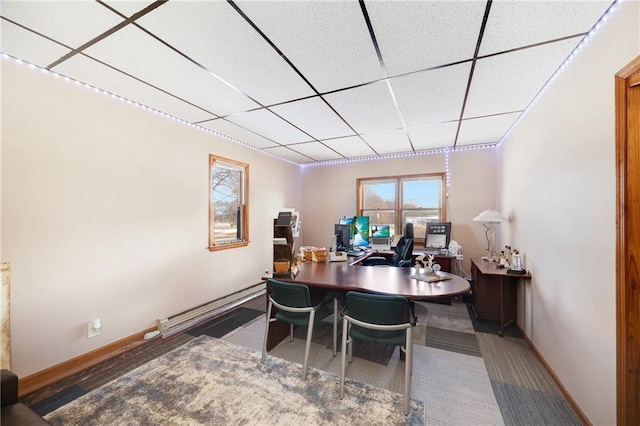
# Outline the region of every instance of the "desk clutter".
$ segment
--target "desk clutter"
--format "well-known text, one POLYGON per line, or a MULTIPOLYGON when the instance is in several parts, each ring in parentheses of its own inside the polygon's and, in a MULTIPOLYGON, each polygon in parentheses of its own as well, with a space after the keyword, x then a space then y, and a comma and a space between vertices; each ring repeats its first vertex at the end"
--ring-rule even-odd
POLYGON ((452 278, 451 276, 440 275, 436 273, 432 275, 428 275, 423 273, 418 273, 410 275, 411 278, 429 283, 430 283, 442 281, 453 279, 452 278))

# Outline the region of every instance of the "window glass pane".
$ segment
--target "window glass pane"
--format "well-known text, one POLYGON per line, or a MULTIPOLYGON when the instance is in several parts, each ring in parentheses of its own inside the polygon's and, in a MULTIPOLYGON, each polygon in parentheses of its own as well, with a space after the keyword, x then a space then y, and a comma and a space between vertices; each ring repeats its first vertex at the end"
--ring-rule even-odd
POLYGON ((241 216, 242 182, 242 175, 241 171, 219 166, 217 162, 213 172, 213 189, 212 194, 214 206, 214 240, 216 244, 238 241, 242 238, 239 232, 239 227, 241 216))
POLYGON ((395 210, 363 210, 363 216, 370 216, 370 225, 390 225, 390 230, 393 235, 397 234, 395 233, 395 218, 396 220, 395 210))
POLYGON ((362 182, 363 209, 373 210, 378 209, 395 209, 396 192, 395 185, 395 181, 371 181, 371 182, 362 182))
POLYGON ((404 210, 402 214, 403 223, 409 222, 413 223, 414 233, 414 237, 418 239, 424 238, 426 233, 426 222, 440 222, 439 210, 435 209, 423 209, 421 210, 404 210))
POLYGON ((440 201, 440 179, 406 179, 402 181, 402 208, 438 208, 440 201))

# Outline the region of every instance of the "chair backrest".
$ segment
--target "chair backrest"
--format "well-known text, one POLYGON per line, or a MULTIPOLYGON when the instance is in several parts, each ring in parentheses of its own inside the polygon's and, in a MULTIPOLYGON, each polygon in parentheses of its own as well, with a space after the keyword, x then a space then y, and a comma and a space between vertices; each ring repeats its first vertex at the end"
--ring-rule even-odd
MULTIPOLYGON (((305 285, 301 284, 289 283, 272 279, 268 279, 267 282, 270 292, 270 297, 276 302, 281 305, 296 308, 312 307, 309 288, 305 285)), ((304 318, 310 315, 307 313, 282 312, 285 316, 293 318, 299 317, 304 318)))
POLYGON ((392 266, 411 266, 414 242, 413 224, 408 222, 405 225, 403 234, 396 246, 395 253, 392 257, 391 262, 392 266))
MULTIPOLYGON (((347 316, 363 322, 380 325, 391 325, 406 324, 411 322, 410 317, 409 303, 407 299, 399 296, 374 294, 356 292, 350 291, 346 295, 347 316)), ((359 332, 365 334, 374 339, 384 336, 390 332, 386 331, 371 330, 352 325, 358 328, 359 332)))

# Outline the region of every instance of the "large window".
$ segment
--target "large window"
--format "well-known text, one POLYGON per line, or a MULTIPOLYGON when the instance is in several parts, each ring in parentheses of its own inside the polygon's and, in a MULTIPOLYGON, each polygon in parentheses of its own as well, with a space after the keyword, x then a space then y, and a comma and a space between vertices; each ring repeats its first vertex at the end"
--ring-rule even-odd
POLYGON ((213 251, 218 250, 248 245, 249 240, 248 229, 248 190, 249 168, 248 164, 243 163, 213 155, 210 155, 209 161, 210 165, 210 185, 209 226, 209 250, 213 251))
POLYGON ((382 224, 390 224, 394 234, 402 234, 403 223, 410 222, 414 224, 414 235, 417 241, 422 241, 425 235, 427 222, 438 222, 445 221, 446 215, 445 208, 444 173, 433 174, 366 178, 357 179, 357 188, 358 196, 357 205, 358 215, 369 216, 371 225, 382 224))

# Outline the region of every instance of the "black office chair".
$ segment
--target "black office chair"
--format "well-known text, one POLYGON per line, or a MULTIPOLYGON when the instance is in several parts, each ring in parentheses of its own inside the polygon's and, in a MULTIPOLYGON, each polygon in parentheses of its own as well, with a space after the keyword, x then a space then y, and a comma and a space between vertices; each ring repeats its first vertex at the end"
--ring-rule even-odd
POLYGON ((266 316, 266 327, 261 361, 264 362, 267 350, 267 340, 270 322, 280 321, 290 324, 290 341, 293 341, 294 326, 308 327, 303 367, 302 378, 306 378, 307 372, 308 360, 314 325, 323 319, 333 314, 333 355, 337 356, 337 335, 338 303, 335 293, 328 294, 317 306, 312 306, 309 288, 305 285, 278 281, 270 278, 266 283, 270 290, 269 301, 266 316), (274 305, 278 310, 274 318, 271 318, 271 312, 274 305))
POLYGON ((412 328, 416 325, 408 299, 398 296, 373 294, 354 292, 347 292, 346 297, 346 304, 343 317, 340 386, 339 391, 341 400, 344 396, 344 387, 347 355, 351 364, 353 356, 353 339, 400 346, 401 350, 405 355, 405 395, 404 414, 408 415, 410 403, 413 351, 412 328))
POLYGON ((366 259, 362 264, 366 266, 374 266, 381 265, 402 267, 403 266, 411 266, 414 242, 413 223, 406 222, 404 227, 404 231, 402 236, 399 240, 390 259, 380 256, 372 256, 366 259))

